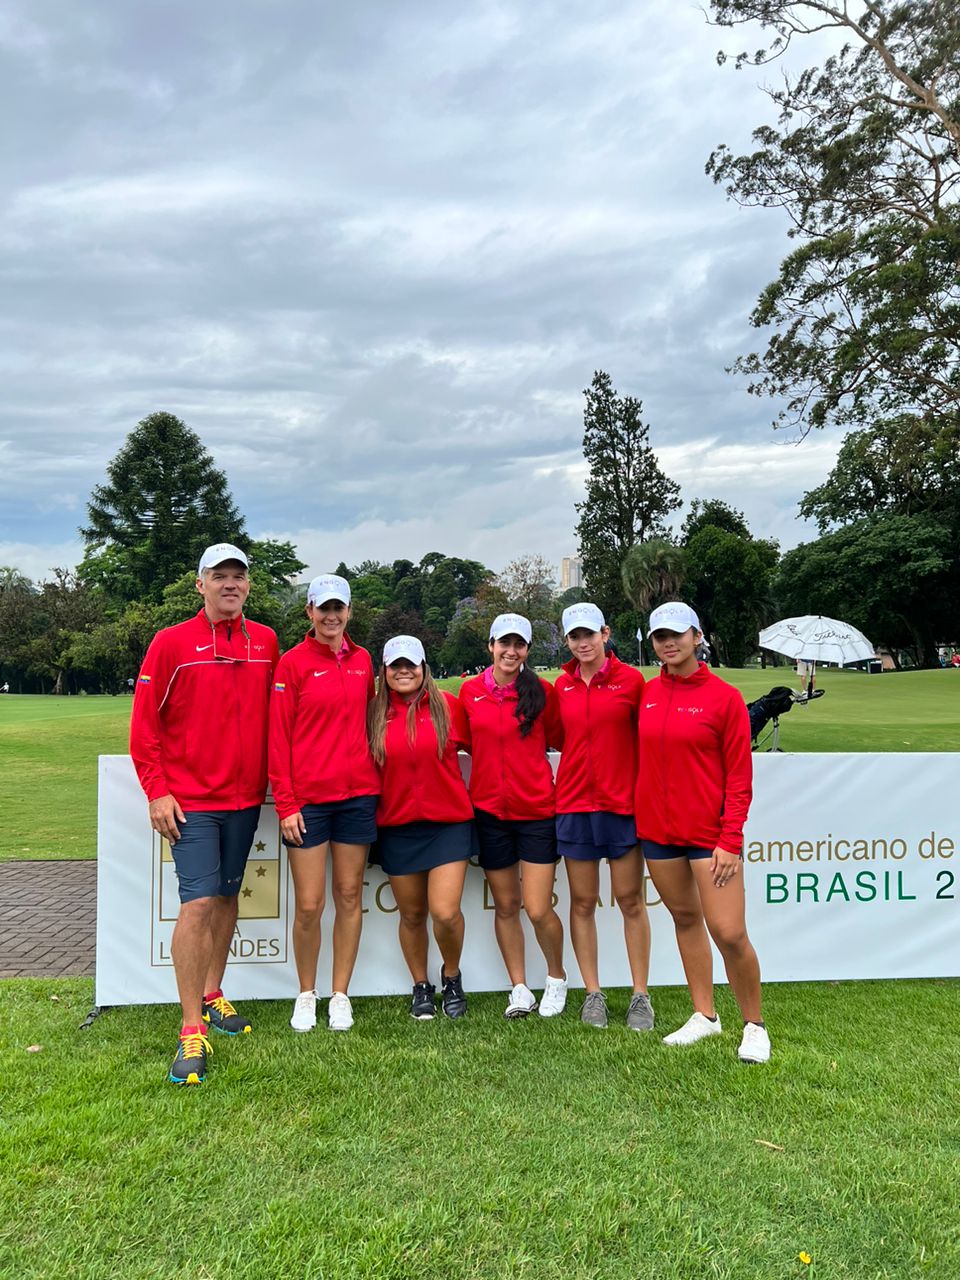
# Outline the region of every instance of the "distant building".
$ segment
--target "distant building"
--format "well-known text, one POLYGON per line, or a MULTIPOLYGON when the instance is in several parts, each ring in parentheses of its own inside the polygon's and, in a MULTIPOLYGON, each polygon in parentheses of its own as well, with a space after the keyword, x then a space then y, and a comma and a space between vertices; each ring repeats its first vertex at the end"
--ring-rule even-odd
POLYGON ((560 582, 561 592, 574 587, 582 587, 583 581, 582 561, 575 557, 564 557, 561 562, 560 575, 560 582))

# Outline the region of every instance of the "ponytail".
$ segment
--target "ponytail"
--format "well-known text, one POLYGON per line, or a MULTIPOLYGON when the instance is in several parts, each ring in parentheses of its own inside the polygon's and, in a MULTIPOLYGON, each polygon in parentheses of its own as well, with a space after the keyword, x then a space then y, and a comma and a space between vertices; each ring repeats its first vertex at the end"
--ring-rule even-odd
POLYGON ((520 738, 525 738, 531 732, 538 717, 546 706, 546 694, 541 679, 525 665, 516 677, 517 702, 516 717, 519 723, 520 738))

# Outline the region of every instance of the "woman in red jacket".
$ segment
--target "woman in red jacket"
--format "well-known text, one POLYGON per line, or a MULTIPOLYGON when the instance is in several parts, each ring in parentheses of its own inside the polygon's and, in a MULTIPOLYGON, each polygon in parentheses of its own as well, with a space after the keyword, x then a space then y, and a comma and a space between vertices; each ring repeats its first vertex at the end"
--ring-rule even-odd
POLYGON ((351 642, 344 629, 350 616, 350 586, 341 576, 320 574, 309 585, 306 610, 312 628, 302 643, 283 655, 276 669, 270 708, 268 770, 278 817, 294 880, 295 906, 292 940, 300 987, 290 1024, 295 1031, 306 1032, 316 1027, 316 977, 325 894, 327 854, 331 854, 334 904, 332 993, 327 1012, 330 1030, 346 1031, 354 1024, 347 991, 355 963, 362 925, 362 889, 369 845, 376 835, 375 814, 380 784, 366 736, 367 706, 375 691, 370 653, 351 642))
POLYGON ((726 972, 745 1022, 738 1054, 742 1061, 760 1063, 770 1059, 770 1041, 762 1019, 759 963, 746 931, 742 864, 743 830, 753 790, 749 716, 740 693, 713 674, 695 655, 702 638, 697 614, 682 602, 668 602, 651 613, 648 634, 662 665, 661 674, 646 685, 639 718, 639 762, 635 798, 637 829, 653 882, 672 918, 694 1008, 692 1018, 663 1040, 669 1045, 688 1045, 722 1031, 713 1002, 712 954, 707 929, 723 956, 726 972))
POLYGON ((388 875, 399 912, 399 942, 414 982, 410 1015, 421 1020, 433 1018, 435 989, 427 977, 427 915, 432 919, 434 934, 441 956, 442 1012, 452 1019, 462 1018, 467 1010, 460 967, 464 930, 461 902, 468 860, 474 851, 473 811, 461 773, 457 753, 466 736, 456 698, 436 688, 420 640, 403 634, 386 641, 378 691, 367 712, 371 751, 381 773, 381 793, 377 811, 377 842, 374 856, 388 875))
POLYGON ((524 936, 519 914, 521 901, 546 961, 546 981, 538 1012, 546 1018, 564 1011, 567 989, 563 957, 563 929, 552 903, 557 860, 553 774, 545 751, 560 744, 562 735, 555 690, 526 666, 532 632, 530 621, 518 614, 502 614, 490 625, 489 646, 493 664, 461 687, 459 699, 469 727, 469 746, 472 757, 470 795, 475 812, 481 864, 494 900, 496 938, 513 988, 504 1015, 509 1018, 525 1017, 539 1006, 526 981, 524 936))
POLYGON ((599 891, 599 862, 609 860, 612 890, 622 916, 633 990, 626 1017, 627 1026, 640 1032, 652 1029, 655 1018, 647 989, 650 949, 650 927, 644 899, 644 863, 637 843, 633 813, 637 710, 645 679, 640 672, 604 650, 610 632, 598 606, 585 602, 569 606, 562 614, 563 631, 572 656, 555 681, 564 734, 556 791, 558 849, 565 859, 571 898, 570 934, 586 991, 580 1019, 591 1027, 607 1027, 608 1013, 598 973, 596 914, 599 891))

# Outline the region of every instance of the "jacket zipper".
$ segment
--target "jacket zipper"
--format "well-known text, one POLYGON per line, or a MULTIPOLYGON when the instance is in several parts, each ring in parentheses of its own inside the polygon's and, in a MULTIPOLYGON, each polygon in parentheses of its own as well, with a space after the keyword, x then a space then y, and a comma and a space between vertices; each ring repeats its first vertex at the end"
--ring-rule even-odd
POLYGON ((671 809, 669 797, 669 785, 670 771, 666 767, 666 737, 667 717, 671 709, 675 690, 675 686, 672 680, 668 683, 669 696, 666 712, 662 717, 661 726, 660 757, 661 767, 664 771, 664 793, 665 807, 667 814, 667 824, 668 834, 672 835, 671 809))

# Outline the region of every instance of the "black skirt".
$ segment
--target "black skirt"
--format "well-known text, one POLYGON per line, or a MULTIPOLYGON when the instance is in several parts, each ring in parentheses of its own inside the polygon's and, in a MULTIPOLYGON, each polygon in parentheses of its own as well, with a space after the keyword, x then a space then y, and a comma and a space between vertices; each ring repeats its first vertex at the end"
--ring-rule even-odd
POLYGON ((395 826, 382 826, 378 828, 377 839, 370 852, 370 862, 381 867, 387 874, 392 876, 420 873, 451 862, 467 860, 476 855, 477 849, 476 835, 473 821, 450 823, 418 821, 395 826))

